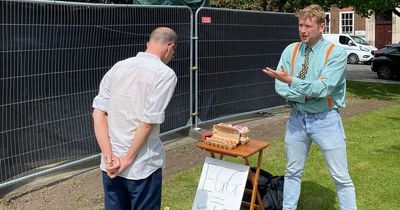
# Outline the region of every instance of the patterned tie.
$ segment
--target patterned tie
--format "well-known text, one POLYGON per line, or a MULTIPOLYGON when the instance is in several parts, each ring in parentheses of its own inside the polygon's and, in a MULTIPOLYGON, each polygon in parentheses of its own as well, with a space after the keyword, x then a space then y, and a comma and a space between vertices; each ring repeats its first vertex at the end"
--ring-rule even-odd
POLYGON ((309 60, 309 56, 311 51, 312 50, 310 46, 306 46, 305 53, 305 58, 304 60, 303 69, 299 72, 298 77, 299 78, 304 80, 306 76, 308 69, 309 60))

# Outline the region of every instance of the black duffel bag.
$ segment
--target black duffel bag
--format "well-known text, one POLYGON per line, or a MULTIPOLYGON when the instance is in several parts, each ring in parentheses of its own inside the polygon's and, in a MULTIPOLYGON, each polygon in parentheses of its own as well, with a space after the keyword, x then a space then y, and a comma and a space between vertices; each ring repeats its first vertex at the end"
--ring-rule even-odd
MULTIPOLYGON (((266 210, 282 210, 283 194, 284 176, 274 176, 270 173, 264 170, 260 169, 260 175, 258 183, 258 190, 261 196, 265 209, 266 210)), ((251 200, 251 195, 247 194, 244 194, 243 201, 250 202, 251 200)), ((252 183, 248 180, 246 184, 246 188, 252 189, 252 183)), ((255 175, 256 169, 252 167, 251 170, 255 175)))

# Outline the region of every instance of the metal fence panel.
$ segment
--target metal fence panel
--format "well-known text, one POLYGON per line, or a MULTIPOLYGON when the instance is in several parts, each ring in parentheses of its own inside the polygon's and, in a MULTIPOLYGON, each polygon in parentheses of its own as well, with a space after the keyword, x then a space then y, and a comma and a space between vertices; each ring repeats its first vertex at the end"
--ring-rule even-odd
POLYGON ((90 109, 93 98, 97 93, 100 80, 112 65, 118 61, 135 55, 139 51, 143 51, 150 32, 158 26, 169 26, 177 32, 179 39, 176 58, 169 64, 177 72, 178 82, 175 93, 166 112, 166 120, 162 127, 162 132, 186 126, 190 115, 190 84, 192 17, 191 10, 187 7, 151 7, 124 5, 102 5, 36 1, 5 1, 0 2, 0 30, 2 35, 0 41, 0 94, 0 185, 22 176, 31 175, 43 171, 42 166, 63 163, 81 159, 99 152, 93 133, 90 109))
POLYGON ((264 74, 261 70, 266 67, 275 67, 284 48, 289 44, 298 40, 297 19, 294 14, 248 11, 224 9, 202 8, 196 12, 196 35, 198 39, 195 49, 197 49, 196 64, 198 71, 196 80, 198 85, 196 93, 198 100, 195 108, 201 121, 203 122, 229 115, 254 111, 285 104, 285 100, 276 94, 274 88, 274 80, 264 74))

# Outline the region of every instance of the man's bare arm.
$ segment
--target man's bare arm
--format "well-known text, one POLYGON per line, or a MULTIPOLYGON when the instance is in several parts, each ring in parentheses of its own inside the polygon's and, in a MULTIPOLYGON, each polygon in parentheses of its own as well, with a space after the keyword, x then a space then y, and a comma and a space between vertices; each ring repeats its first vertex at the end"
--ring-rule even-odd
POLYGON ((147 141, 150 135, 154 128, 155 124, 151 124, 142 122, 141 121, 136 131, 134 138, 126 156, 122 157, 120 157, 120 163, 121 165, 117 172, 113 174, 109 177, 113 178, 123 171, 124 170, 133 163, 140 150, 147 141))
POLYGON ((119 162, 118 158, 113 155, 112 150, 111 143, 109 139, 108 122, 108 117, 107 113, 101 110, 95 108, 92 114, 94 122, 94 127, 96 138, 97 141, 103 155, 104 160, 106 165, 106 169, 108 173, 112 173, 116 171, 119 166, 119 162))

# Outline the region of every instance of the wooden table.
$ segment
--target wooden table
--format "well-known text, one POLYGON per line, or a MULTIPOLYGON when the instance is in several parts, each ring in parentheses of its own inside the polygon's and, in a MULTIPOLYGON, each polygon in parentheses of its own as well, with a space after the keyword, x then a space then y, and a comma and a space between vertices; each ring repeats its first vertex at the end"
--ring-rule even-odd
POLYGON ((215 158, 215 154, 219 154, 219 159, 223 159, 223 156, 226 155, 234 157, 243 157, 245 165, 250 166, 248 159, 251 156, 258 153, 258 156, 256 168, 256 173, 254 174, 250 169, 248 178, 253 185, 253 189, 245 189, 245 193, 251 193, 251 202, 249 203, 242 200, 242 205, 246 206, 250 208, 250 210, 254 210, 254 208, 264 210, 262 199, 258 191, 258 183, 263 150, 269 146, 269 144, 267 141, 257 140, 249 140, 248 143, 239 146, 233 149, 226 149, 207 144, 205 142, 201 142, 197 144, 198 147, 207 151, 210 152, 211 157, 215 158), (255 204, 256 198, 258 204, 255 204))

